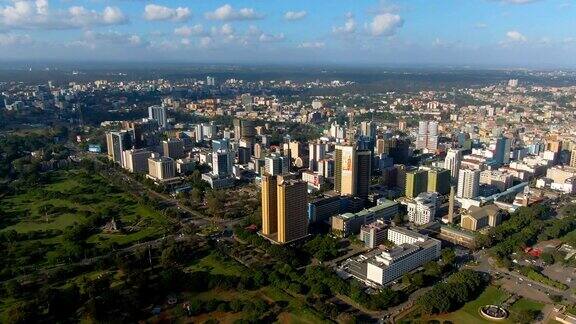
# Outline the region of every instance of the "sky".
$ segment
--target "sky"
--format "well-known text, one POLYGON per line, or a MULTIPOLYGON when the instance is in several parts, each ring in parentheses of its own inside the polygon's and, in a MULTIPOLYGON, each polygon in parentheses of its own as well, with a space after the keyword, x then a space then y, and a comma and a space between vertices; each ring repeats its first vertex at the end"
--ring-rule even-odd
POLYGON ((576 0, 284 0, 156 0, 0 0, 0 60, 175 62, 208 63, 286 64, 415 65, 521 67, 576 67, 576 0))

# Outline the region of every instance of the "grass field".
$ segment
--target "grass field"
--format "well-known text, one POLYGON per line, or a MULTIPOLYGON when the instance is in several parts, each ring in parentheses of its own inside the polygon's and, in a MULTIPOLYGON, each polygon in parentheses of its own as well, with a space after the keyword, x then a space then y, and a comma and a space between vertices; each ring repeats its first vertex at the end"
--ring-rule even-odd
MULTIPOLYGON (((448 321, 455 323, 494 323, 481 317, 478 311, 481 306, 491 304, 498 305, 507 300, 510 296, 508 293, 494 286, 488 286, 485 290, 477 299, 466 304, 460 309, 451 313, 429 317, 420 317, 420 314, 416 311, 404 318, 399 322, 404 323, 425 323, 432 320, 436 320, 441 322, 448 321)), ((512 314, 521 310, 529 309, 542 310, 544 305, 524 298, 520 298, 507 310, 512 314)), ((509 318, 505 320, 497 323, 515 323, 509 318)))
MULTIPOLYGON (((124 230, 113 233, 105 233, 99 229, 90 237, 86 241, 96 247, 105 249, 115 245, 122 246, 159 237, 164 234, 167 223, 163 215, 146 206, 138 204, 137 200, 129 194, 111 186, 106 180, 97 175, 87 174, 79 170, 59 171, 50 173, 48 183, 20 194, 4 197, 0 202, 0 232, 13 230, 21 234, 29 234, 29 240, 21 240, 13 245, 16 256, 26 249, 32 249, 33 245, 42 249, 43 255, 54 256, 62 239, 63 232, 72 225, 83 223, 90 216, 98 213, 112 215, 124 230)), ((48 258, 39 256, 34 262, 47 261, 48 258)), ((30 259, 24 262, 29 265, 30 259)))

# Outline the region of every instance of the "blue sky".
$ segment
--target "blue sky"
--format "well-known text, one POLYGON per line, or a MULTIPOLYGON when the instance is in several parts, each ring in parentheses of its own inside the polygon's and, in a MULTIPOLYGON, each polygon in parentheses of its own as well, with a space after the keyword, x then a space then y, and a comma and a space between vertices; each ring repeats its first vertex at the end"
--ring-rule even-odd
POLYGON ((415 0, 393 1, 343 0, 255 0, 233 1, 192 0, 184 1, 106 0, 0 0, 0 59, 156 61, 168 61, 242 63, 387 64, 483 65, 488 66, 574 67, 576 63, 576 5, 575 0, 415 0))

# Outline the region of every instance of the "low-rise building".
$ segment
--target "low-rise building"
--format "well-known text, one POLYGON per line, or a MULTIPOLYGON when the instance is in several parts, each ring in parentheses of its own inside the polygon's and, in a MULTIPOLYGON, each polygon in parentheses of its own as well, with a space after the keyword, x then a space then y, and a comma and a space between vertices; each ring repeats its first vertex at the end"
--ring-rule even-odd
POLYGON ((362 225, 371 223, 379 219, 384 220, 389 220, 398 214, 398 203, 390 200, 380 200, 378 205, 368 209, 365 209, 356 213, 347 213, 335 216, 331 218, 332 229, 333 233, 343 237, 346 237, 352 234, 356 234, 359 232, 362 225))
POLYGON ((473 206, 465 213, 461 217, 461 227, 467 230, 473 231, 477 231, 487 226, 494 227, 500 224, 502 220, 503 212, 499 207, 493 204, 480 207, 473 206))
POLYGON ((387 239, 387 230, 388 226, 383 220, 378 220, 374 222, 363 226, 362 226, 360 230, 359 239, 365 243, 365 246, 372 249, 377 247, 387 239))

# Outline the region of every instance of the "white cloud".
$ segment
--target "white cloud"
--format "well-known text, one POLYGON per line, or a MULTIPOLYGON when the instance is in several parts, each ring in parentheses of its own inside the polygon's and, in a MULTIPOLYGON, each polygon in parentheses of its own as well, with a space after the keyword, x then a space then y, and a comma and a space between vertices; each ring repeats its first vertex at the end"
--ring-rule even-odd
POLYGON ((166 20, 179 21, 185 21, 189 19, 191 14, 189 8, 185 7, 170 8, 168 7, 153 4, 149 4, 145 6, 144 13, 144 19, 151 21, 162 21, 166 20))
POLYGON ((513 31, 508 31, 506 34, 507 40, 511 42, 526 42, 527 40, 527 39, 524 35, 519 32, 515 30, 511 30, 513 31))
POLYGON ((199 36, 203 34, 204 34, 204 28, 201 24, 197 24, 193 26, 189 26, 185 25, 174 29, 174 33, 177 35, 185 37, 195 36, 199 36))
POLYGON ((234 9, 231 5, 227 4, 222 6, 211 12, 207 12, 205 15, 206 19, 227 21, 240 20, 254 20, 261 19, 265 16, 257 12, 251 8, 242 8, 238 10, 234 9))
POLYGON ((337 34, 346 35, 352 34, 355 33, 356 29, 356 22, 352 15, 350 14, 349 14, 343 26, 334 26, 332 29, 333 33, 337 34))
POLYGON ((106 6, 102 12, 87 9, 82 6, 74 6, 70 7, 66 10, 50 10, 48 0, 37 0, 33 1, 21 0, 16 0, 0 8, 0 27, 7 29, 67 29, 115 25, 127 23, 128 19, 120 9, 116 7, 106 6))
POLYGON ((285 35, 282 33, 274 35, 275 34, 269 34, 263 33, 258 37, 258 41, 264 43, 280 42, 284 40, 285 39, 285 35))
POLYGON ((20 45, 24 45, 32 43, 32 40, 29 35, 19 35, 7 33, 0 33, 0 46, 9 46, 20 45))
POLYGON ((399 15, 395 14, 387 13, 376 15, 373 19, 368 25, 369 32, 374 36, 390 36, 394 35, 398 28, 403 27, 403 19, 399 15))
POLYGON ((291 21, 300 20, 306 17, 307 16, 307 12, 305 11, 288 11, 284 14, 284 18, 287 20, 291 21))
POLYGON ((211 38, 213 37, 205 36, 207 37, 202 37, 199 44, 201 48, 209 48, 213 47, 214 43, 214 40, 211 38))
POLYGON ((483 29, 488 28, 488 25, 485 23, 477 23, 474 27, 478 29, 483 29))
POLYGON ((312 49, 316 49, 323 48, 325 47, 325 43, 323 42, 303 42, 298 46, 299 48, 312 49))

